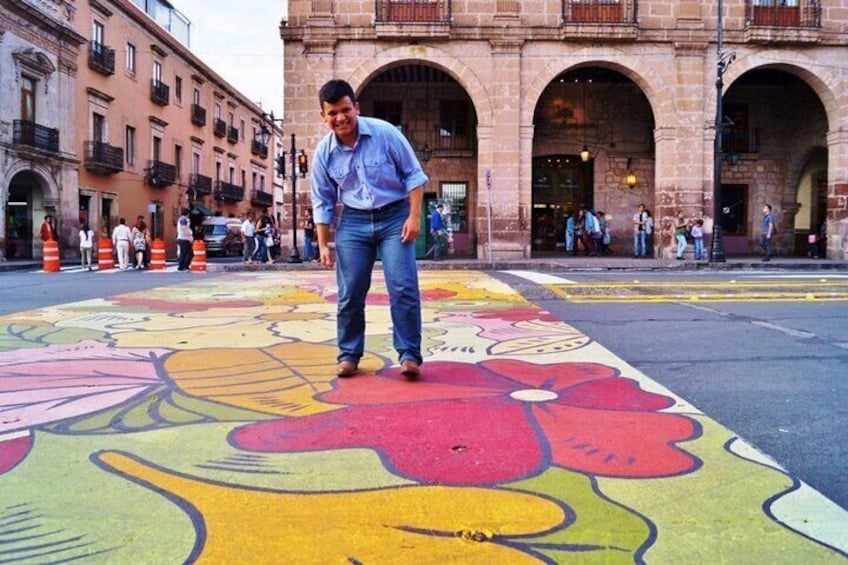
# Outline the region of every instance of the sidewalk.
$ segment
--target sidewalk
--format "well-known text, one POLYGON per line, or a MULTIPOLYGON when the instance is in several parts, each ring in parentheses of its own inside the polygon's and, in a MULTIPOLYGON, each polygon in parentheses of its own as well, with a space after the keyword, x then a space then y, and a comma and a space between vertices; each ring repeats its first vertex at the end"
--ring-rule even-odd
POLYGON ((308 267, 308 271, 244 271, 0 317, 0 551, 23 562, 148 563, 521 563, 848 563, 848 513, 787 473, 774 462, 689 403, 489 274, 469 269, 421 272, 425 360, 420 381, 408 382, 399 373, 392 345, 388 299, 380 271, 375 272, 368 308, 366 350, 357 377, 339 380, 334 374, 336 289, 333 271, 308 267))

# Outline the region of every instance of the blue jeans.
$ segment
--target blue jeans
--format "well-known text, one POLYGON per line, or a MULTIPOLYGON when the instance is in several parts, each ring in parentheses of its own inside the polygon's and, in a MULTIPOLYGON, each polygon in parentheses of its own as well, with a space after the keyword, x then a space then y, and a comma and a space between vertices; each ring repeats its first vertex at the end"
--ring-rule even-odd
POLYGON ((695 237, 694 240, 694 255, 696 260, 702 260, 706 258, 704 247, 704 241, 703 237, 695 237))
POLYGON ((252 260, 257 260, 262 263, 266 263, 268 259, 268 249, 266 243, 266 239, 264 235, 255 235, 256 248, 251 258, 252 260))
POLYGON ((337 312, 338 360, 359 360, 364 353, 365 335, 365 310, 366 296, 370 287, 373 267, 378 254, 381 259, 389 298, 393 332, 393 344, 401 362, 409 359, 421 364, 421 308, 414 241, 402 243, 401 236, 402 227, 409 214, 409 201, 405 198, 377 210, 361 210, 345 207, 336 230, 336 270, 339 295, 337 312))
POLYGON ((646 232, 641 230, 634 232, 634 237, 633 242, 634 247, 633 249, 634 257, 646 256, 647 252, 646 247, 646 232))
POLYGON ((304 249, 303 260, 308 261, 312 260, 313 244, 313 237, 305 232, 304 233, 304 249))
POLYGON ((677 245, 677 249, 676 254, 678 258, 682 258, 688 246, 687 239, 685 234, 676 234, 677 245))

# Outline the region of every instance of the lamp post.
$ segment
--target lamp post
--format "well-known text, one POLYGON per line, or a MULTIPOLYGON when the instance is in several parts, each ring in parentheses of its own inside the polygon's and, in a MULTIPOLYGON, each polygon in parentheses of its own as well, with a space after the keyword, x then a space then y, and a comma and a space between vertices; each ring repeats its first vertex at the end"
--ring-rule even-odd
POLYGON ((720 220, 722 211, 720 193, 721 193, 722 173, 721 169, 723 159, 722 144, 723 130, 725 126, 722 97, 723 91, 723 75, 729 66, 735 59, 735 52, 725 52, 723 48, 723 0, 718 0, 717 27, 717 55, 716 102, 714 156, 713 199, 713 232, 711 240, 709 262, 726 262, 723 241, 723 231, 720 220))
MULTIPOLYGON (((288 263, 302 263, 298 248, 297 239, 297 214, 296 185, 298 172, 303 179, 308 171, 308 158, 304 149, 296 149, 296 136, 292 132, 290 151, 283 151, 275 160, 275 169, 285 181, 287 177, 286 170, 286 161, 287 155, 291 160, 291 172, 289 176, 292 184, 292 246, 288 263)), ((275 118, 273 112, 269 114, 263 114, 263 117, 272 123, 282 122, 282 119, 275 118)), ((260 130, 262 136, 265 140, 271 131, 262 123, 260 130)))

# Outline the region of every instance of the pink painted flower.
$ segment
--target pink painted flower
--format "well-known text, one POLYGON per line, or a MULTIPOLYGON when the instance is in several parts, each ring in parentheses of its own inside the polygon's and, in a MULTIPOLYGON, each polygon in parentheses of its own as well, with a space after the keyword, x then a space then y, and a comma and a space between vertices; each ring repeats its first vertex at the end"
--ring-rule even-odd
POLYGON ((394 368, 373 376, 338 381, 336 389, 320 396, 323 401, 348 405, 344 409, 308 417, 277 420, 247 425, 233 432, 230 440, 238 447, 259 452, 308 451, 348 448, 375 448, 389 469, 418 482, 467 485, 497 484, 539 474, 551 464, 598 476, 637 478, 671 476, 690 472, 699 467, 699 460, 675 445, 700 434, 699 424, 686 416, 657 412, 673 404, 673 399, 641 390, 636 382, 619 376, 615 368, 593 363, 563 363, 544 365, 508 360, 490 360, 477 365, 452 362, 426 363, 421 383, 407 383, 394 368))

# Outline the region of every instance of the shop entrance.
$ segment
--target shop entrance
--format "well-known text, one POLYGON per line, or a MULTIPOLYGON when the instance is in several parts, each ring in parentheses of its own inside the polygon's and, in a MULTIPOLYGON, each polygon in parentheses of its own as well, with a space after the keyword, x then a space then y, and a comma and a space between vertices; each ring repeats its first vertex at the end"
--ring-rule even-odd
POLYGON ((593 161, 583 162, 578 155, 554 155, 534 158, 532 201, 531 249, 536 255, 545 253, 564 252, 564 241, 565 221, 568 214, 574 214, 581 206, 592 207, 593 201, 593 161))
POLYGON ((5 255, 6 259, 33 259, 33 236, 34 232, 33 219, 33 195, 39 190, 40 184, 34 174, 27 172, 15 175, 9 188, 9 196, 5 206, 6 214, 5 255))

